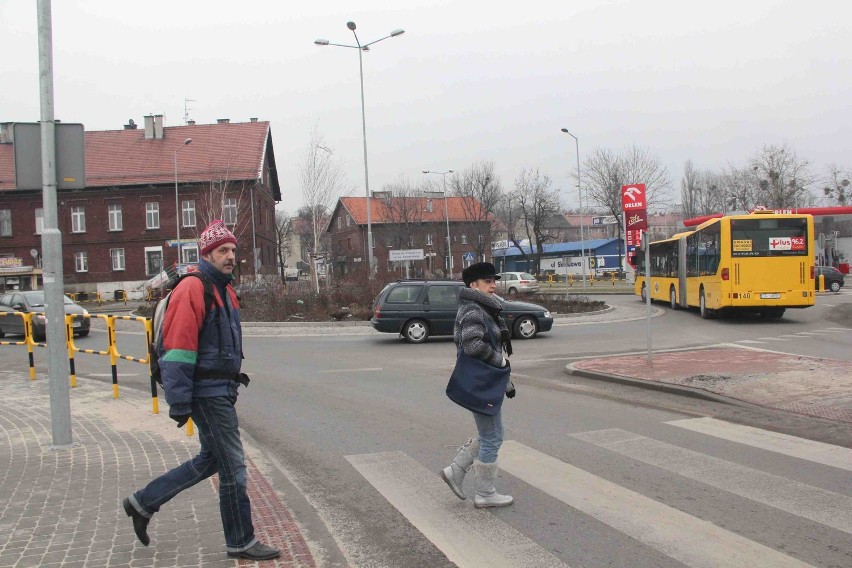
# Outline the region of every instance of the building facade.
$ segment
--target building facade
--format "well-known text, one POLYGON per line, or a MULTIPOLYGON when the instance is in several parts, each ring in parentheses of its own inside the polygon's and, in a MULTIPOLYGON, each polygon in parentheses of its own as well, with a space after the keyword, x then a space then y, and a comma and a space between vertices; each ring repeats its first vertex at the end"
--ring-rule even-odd
MULTIPOLYGON (((57 191, 57 220, 63 243, 63 273, 66 291, 109 294, 116 290, 135 291, 170 267, 179 270, 199 260, 198 237, 208 222, 221 217, 239 239, 237 278, 253 278, 255 274, 277 273, 274 205, 281 200, 269 123, 255 120, 235 124, 224 118, 213 124, 164 127, 160 115, 144 118, 144 129, 138 129, 132 120, 121 130, 85 131, 86 188, 57 191)), ((4 124, 0 144, 0 259, 30 259, 34 273, 41 267, 41 234, 45 225, 41 191, 17 189, 14 172, 14 143, 11 124, 4 124)), ((40 278, 35 278, 32 285, 40 286, 40 278)))
MULTIPOLYGON (((424 259, 410 262, 408 267, 410 276, 429 278, 460 277, 462 269, 474 263, 491 259, 491 228, 494 218, 482 210, 481 205, 474 199, 467 197, 432 198, 420 196, 396 197, 386 192, 375 192, 370 200, 370 210, 373 240, 372 251, 375 258, 377 272, 405 275, 405 263, 390 260, 392 250, 423 250, 424 259)), ((339 200, 332 213, 327 229, 330 236, 329 270, 338 276, 369 268, 369 255, 367 248, 367 197, 344 197, 339 200)))

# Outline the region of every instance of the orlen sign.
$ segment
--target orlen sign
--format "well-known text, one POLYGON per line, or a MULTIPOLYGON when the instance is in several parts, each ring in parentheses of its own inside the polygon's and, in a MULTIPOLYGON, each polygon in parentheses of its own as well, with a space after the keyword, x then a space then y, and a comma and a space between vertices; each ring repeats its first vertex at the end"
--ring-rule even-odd
POLYGON ((621 187, 622 195, 622 207, 624 211, 637 210, 646 210, 646 188, 645 184, 634 184, 632 185, 625 185, 621 187))

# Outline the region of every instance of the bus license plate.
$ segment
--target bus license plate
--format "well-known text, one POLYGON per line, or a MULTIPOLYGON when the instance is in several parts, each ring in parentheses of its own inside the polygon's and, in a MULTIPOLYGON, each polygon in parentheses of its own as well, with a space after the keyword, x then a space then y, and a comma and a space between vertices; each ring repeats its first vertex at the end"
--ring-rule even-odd
POLYGON ((764 293, 760 294, 760 299, 779 299, 781 298, 781 294, 779 293, 764 293))

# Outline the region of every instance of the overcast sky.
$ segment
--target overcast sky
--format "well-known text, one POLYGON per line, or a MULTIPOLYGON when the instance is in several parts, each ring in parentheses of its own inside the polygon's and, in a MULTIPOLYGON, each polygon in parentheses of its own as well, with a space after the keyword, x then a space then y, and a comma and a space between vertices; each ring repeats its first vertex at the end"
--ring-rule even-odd
MULTIPOLYGON (((365 194, 357 50, 314 45, 316 38, 347 44, 354 42, 345 22, 355 20, 362 44, 403 28, 406 34, 377 43, 363 56, 370 186, 374 191, 401 179, 420 180, 423 170, 460 170, 482 160, 493 160, 505 187, 511 187, 522 168, 540 168, 562 191, 567 206, 577 206, 576 191, 568 176, 576 167, 573 139, 559 131, 564 126, 579 137, 581 160, 597 146, 619 150, 632 143, 646 147, 662 159, 677 189, 686 158, 702 169, 742 163, 765 144, 789 144, 820 173, 829 163, 851 168, 850 133, 852 90, 852 5, 845 1, 718 0, 714 2, 592 0, 508 2, 477 0, 326 0, 322 2, 65 0, 52 2, 56 119, 84 123, 88 130, 119 129, 131 118, 141 125, 145 114, 165 114, 166 127, 184 124, 184 99, 191 99, 189 117, 202 124, 229 117, 233 123, 254 117, 271 122, 284 208, 294 213, 302 201, 296 169, 314 126, 344 163, 348 187, 361 196, 365 194)), ((4 44, 0 68, 0 121, 37 121, 39 117, 36 1, 0 0, 0 37, 4 44)))

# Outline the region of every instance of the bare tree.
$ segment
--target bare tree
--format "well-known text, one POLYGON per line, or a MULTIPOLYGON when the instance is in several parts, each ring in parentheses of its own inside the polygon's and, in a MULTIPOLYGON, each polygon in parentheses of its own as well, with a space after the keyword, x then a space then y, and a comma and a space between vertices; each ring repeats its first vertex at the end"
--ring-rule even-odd
POLYGON ((463 198, 461 202, 465 221, 458 227, 461 232, 469 237, 469 241, 477 252, 479 258, 483 257, 490 248, 491 244, 487 238, 494 215, 503 195, 503 190, 499 177, 495 174, 493 161, 481 161, 458 173, 455 173, 451 179, 451 188, 450 193, 454 196, 463 198))
POLYGON ((280 269, 280 275, 282 283, 286 286, 285 266, 287 257, 294 234, 293 219, 286 211, 280 210, 275 210, 275 223, 276 251, 278 259, 278 265, 280 269))
MULTIPOLYGON (((502 195, 495 209, 495 223, 500 222, 506 227, 507 241, 519 250, 523 260, 528 263, 529 259, 527 254, 521 246, 521 240, 519 230, 523 216, 517 197, 516 193, 510 192, 502 195)), ((497 232, 492 229, 492 233, 497 232)))
MULTIPOLYGON (((665 208, 670 200, 667 194, 670 184, 668 171, 659 158, 646 149, 634 145, 627 148, 618 154, 608 149, 596 148, 585 160, 584 173, 581 182, 590 201, 605 209, 609 215, 622 219, 621 200, 621 186, 630 184, 644 183, 646 187, 646 202, 652 206, 665 208)), ((618 224, 618 235, 623 238, 622 232, 623 224, 618 224)), ((619 267, 621 264, 621 248, 619 254, 619 267)))
POLYGON ((795 151, 786 145, 781 146, 769 145, 763 147, 761 151, 750 160, 749 165, 757 187, 757 197, 763 203, 756 203, 774 209, 793 207, 809 203, 812 198, 809 187, 814 181, 810 173, 807 160, 799 159, 795 151))
POLYGON ((823 191, 825 196, 834 200, 840 205, 846 206, 849 198, 850 174, 848 171, 841 171, 836 164, 831 164, 828 168, 828 173, 823 182, 823 191))
POLYGON ((686 160, 684 167, 684 174, 681 180, 681 200, 680 209, 683 216, 689 218, 721 212, 725 211, 723 183, 721 177, 718 173, 708 170, 700 171, 695 169, 691 160, 686 160))
POLYGON ((323 231, 328 211, 332 208, 341 191, 343 182, 343 172, 342 163, 334 157, 333 149, 327 146, 323 138, 314 128, 311 133, 310 138, 298 167, 301 190, 304 205, 307 209, 313 238, 311 260, 311 264, 315 287, 319 293, 319 282, 316 267, 316 255, 323 253, 325 249, 321 247, 321 235, 323 231))
POLYGON ((698 215, 698 206, 700 186, 698 181, 699 175, 695 169, 691 160, 687 159, 684 165, 684 173, 680 183, 681 187, 681 208, 683 215, 689 218, 694 217, 698 215))
POLYGON ((534 271, 538 272, 544 244, 557 238, 548 229, 548 223, 552 216, 560 212, 559 191, 551 188, 551 179, 546 175, 540 173, 538 169, 532 170, 524 169, 515 181, 516 197, 523 219, 523 226, 529 240, 531 252, 534 258, 534 271))

